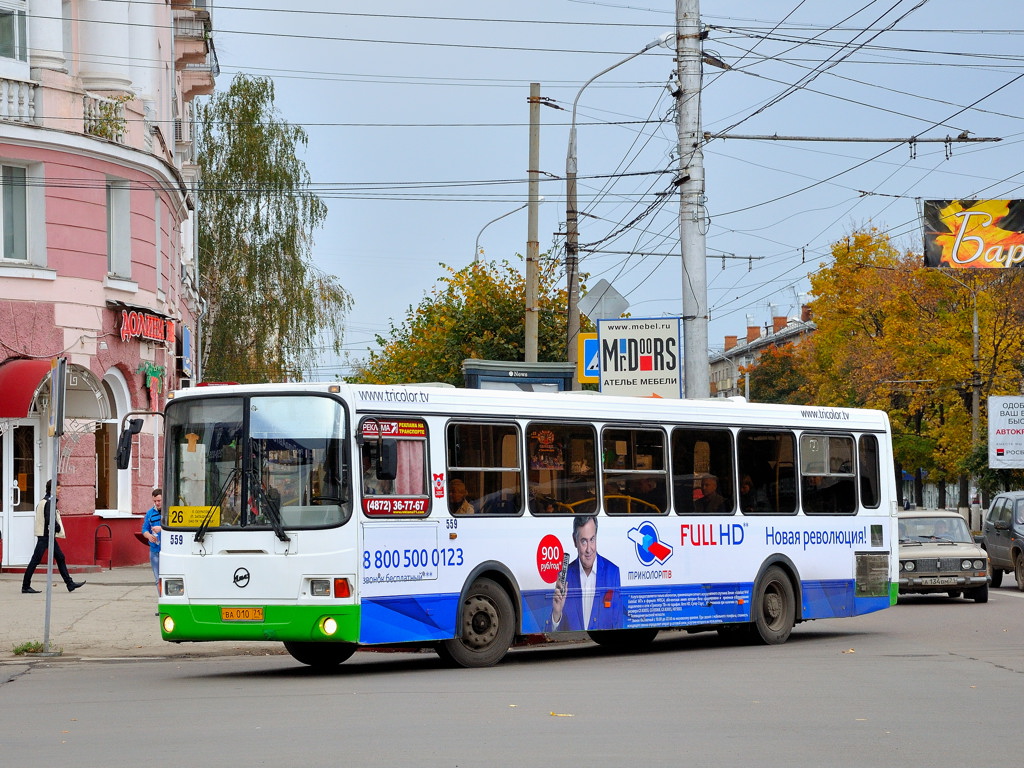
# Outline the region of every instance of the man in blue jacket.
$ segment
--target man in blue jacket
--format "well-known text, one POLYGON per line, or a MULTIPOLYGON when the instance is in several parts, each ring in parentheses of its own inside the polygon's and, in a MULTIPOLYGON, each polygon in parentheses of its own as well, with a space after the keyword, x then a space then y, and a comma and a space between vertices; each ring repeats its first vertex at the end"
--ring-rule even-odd
POLYGON ((161 513, 162 501, 162 488, 155 488, 152 492, 153 505, 146 513, 143 521, 141 535, 149 542, 150 552, 150 563, 159 592, 159 572, 160 538, 162 527, 161 513))
POLYGON ((577 559, 571 562, 567 568, 564 582, 560 579, 557 583, 553 598, 551 615, 545 626, 545 631, 604 630, 622 627, 622 609, 620 595, 620 576, 618 566, 597 554, 597 518, 582 514, 573 519, 573 541, 578 553, 577 559))

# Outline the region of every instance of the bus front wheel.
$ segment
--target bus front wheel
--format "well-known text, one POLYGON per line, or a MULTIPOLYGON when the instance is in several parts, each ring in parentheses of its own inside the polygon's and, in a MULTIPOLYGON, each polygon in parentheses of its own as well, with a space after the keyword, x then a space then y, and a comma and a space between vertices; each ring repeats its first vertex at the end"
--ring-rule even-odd
POLYGON ((284 641, 285 648, 294 659, 303 664, 320 669, 330 668, 341 664, 353 655, 358 646, 354 643, 312 642, 284 641))
POLYGON ((515 634, 515 613, 512 602, 505 590, 491 579, 481 578, 474 582, 465 595, 460 607, 458 622, 458 637, 441 642, 437 648, 438 655, 447 662, 464 667, 481 667, 492 666, 501 660, 508 651, 515 634))
POLYGON ((787 640, 795 623, 795 598, 792 584, 785 571, 777 566, 772 566, 767 569, 758 583, 754 596, 752 610, 756 635, 764 644, 781 644, 787 640))

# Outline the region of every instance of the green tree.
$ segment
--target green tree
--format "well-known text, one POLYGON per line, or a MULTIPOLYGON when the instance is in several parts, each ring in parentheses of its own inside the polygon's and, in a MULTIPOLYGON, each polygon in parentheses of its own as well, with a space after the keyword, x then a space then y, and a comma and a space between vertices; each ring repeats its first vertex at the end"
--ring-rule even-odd
POLYGON ((313 232, 326 220, 326 204, 309 190, 310 176, 297 152, 308 143, 304 130, 283 120, 274 104, 274 86, 269 79, 238 74, 226 92, 219 93, 197 108, 198 165, 200 170, 199 215, 200 291, 208 307, 204 321, 203 371, 205 379, 250 382, 298 380, 317 357, 316 345, 325 342, 340 355, 345 315, 352 301, 337 279, 318 270, 309 259, 313 232))
MULTIPOLYGON (((461 366, 465 358, 515 361, 523 359, 525 344, 525 278, 509 261, 496 262, 476 261, 459 270, 441 264, 447 272, 415 308, 410 306, 400 323, 391 322, 388 334, 376 338, 380 351, 371 351, 368 359, 356 365, 357 373, 350 380, 365 383, 391 383, 437 381, 461 386, 464 382, 461 366)), ((565 360, 566 316, 566 290, 557 286, 558 261, 541 257, 538 273, 538 360, 542 362, 565 360)))

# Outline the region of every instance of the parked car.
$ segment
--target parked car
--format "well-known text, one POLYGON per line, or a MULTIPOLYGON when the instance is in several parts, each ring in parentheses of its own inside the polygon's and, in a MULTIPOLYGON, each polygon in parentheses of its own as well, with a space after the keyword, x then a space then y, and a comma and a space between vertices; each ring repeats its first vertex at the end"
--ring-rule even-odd
POLYGON ((1024 591, 1024 490, 999 494, 993 500, 984 521, 982 532, 982 546, 987 552, 990 560, 991 584, 995 587, 1000 586, 1004 572, 1013 572, 1019 590, 1024 591))
POLYGON ((923 510, 902 512, 898 514, 899 536, 899 593, 945 593, 954 598, 962 596, 980 603, 988 602, 989 576, 988 559, 984 550, 974 541, 964 518, 956 512, 923 510))

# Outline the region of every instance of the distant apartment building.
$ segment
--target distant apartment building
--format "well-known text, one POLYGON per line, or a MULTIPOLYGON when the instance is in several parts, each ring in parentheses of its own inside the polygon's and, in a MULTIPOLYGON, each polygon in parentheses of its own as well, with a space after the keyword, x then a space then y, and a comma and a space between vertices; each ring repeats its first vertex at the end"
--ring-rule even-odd
POLYGON ((68 534, 62 546, 70 564, 108 566, 148 562, 147 548, 134 536, 160 477, 160 417, 145 415, 129 469, 116 468, 115 452, 121 421, 131 412, 160 412, 168 390, 187 385, 197 376, 196 329, 201 316, 195 241, 195 161, 191 127, 193 98, 213 91, 217 67, 206 0, 0 0, 0 439, 0 531, 3 568, 25 566, 34 547, 33 511, 56 462, 62 487, 58 505, 68 534), (64 436, 56 441, 48 435, 51 417, 51 360, 66 358, 64 436))
POLYGON ((802 305, 799 316, 773 315, 770 324, 760 325, 754 323, 752 316, 747 317, 746 336, 731 335, 725 336, 723 353, 713 352, 710 361, 711 396, 716 397, 744 396, 756 400, 756 394, 749 393, 741 368, 752 366, 766 349, 800 343, 805 337, 816 329, 809 307, 802 305))

